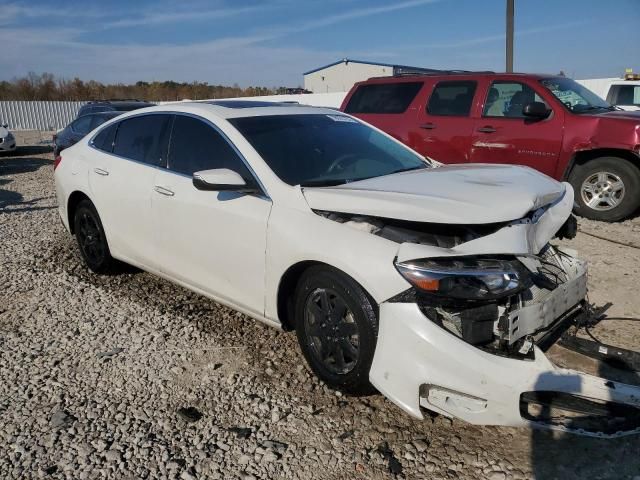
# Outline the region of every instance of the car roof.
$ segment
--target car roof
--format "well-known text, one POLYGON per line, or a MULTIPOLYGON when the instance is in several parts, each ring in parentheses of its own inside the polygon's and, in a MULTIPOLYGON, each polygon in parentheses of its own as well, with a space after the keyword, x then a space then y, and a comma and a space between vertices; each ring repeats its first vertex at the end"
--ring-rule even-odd
POLYGON ((210 101, 193 102, 189 101, 164 104, 130 112, 126 116, 156 111, 189 113, 203 115, 211 115, 223 119, 228 119, 244 117, 250 117, 282 115, 322 114, 335 115, 345 115, 334 109, 326 107, 317 107, 302 105, 295 103, 234 100, 217 100, 210 101))

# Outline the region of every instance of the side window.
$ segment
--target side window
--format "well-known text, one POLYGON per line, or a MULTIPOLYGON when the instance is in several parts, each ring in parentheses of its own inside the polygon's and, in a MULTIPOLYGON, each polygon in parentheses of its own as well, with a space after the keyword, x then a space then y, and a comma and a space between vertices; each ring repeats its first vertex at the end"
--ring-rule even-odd
POLYGON ((612 97, 614 104, 628 106, 640 106, 640 85, 613 85, 611 88, 611 92, 609 96, 612 97))
POLYGON ((72 123, 71 127, 74 132, 82 135, 86 135, 90 130, 91 120, 91 116, 86 115, 79 118, 72 123))
POLYGON ((101 130, 95 137, 93 141, 94 147, 105 152, 112 153, 116 133, 119 123, 114 123, 101 130))
POLYGON ((435 87, 428 102, 427 111, 430 115, 445 116, 469 116, 477 85, 475 81, 447 81, 438 83, 435 87))
POLYGON ((166 157, 167 146, 171 121, 171 115, 154 114, 128 118, 119 123, 113 153, 126 158, 151 165, 157 166, 164 165, 166 157))
POLYGON ((205 122, 192 117, 181 115, 176 115, 172 132, 168 161, 168 168, 173 171, 191 176, 194 172, 205 170, 224 168, 230 169, 238 173, 245 179, 251 178, 251 174, 241 159, 226 139, 217 131, 205 122))
POLYGON ((363 85, 358 87, 350 99, 345 109, 345 113, 378 114, 394 114, 403 113, 409 106, 423 85, 423 82, 404 82, 402 83, 376 84, 363 85))
POLYGON ((544 103, 549 108, 545 101, 528 85, 516 82, 493 82, 489 89, 483 110, 483 117, 495 117, 524 118, 522 111, 525 105, 532 102, 539 102, 544 103))

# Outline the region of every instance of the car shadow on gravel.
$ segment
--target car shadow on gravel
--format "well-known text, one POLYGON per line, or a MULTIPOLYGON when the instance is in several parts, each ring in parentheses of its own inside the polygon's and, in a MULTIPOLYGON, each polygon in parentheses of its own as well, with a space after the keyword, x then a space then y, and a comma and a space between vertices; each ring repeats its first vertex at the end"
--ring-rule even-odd
POLYGON ((0 176, 1 176, 32 172, 37 170, 43 166, 49 165, 53 165, 53 160, 49 159, 36 157, 26 158, 18 156, 13 156, 11 157, 0 157, 0 176))
MULTIPOLYGON (((10 157, 23 157, 33 155, 39 155, 51 152, 53 151, 53 147, 50 145, 30 145, 26 146, 18 146, 15 151, 10 153, 10 157)), ((4 158, 0 155, 0 161, 4 158)))
MULTIPOLYGON (((531 468, 535 479, 561 479, 565 480, 586 478, 609 479, 637 479, 636 475, 640 469, 640 459, 637 454, 640 449, 640 435, 636 434, 612 439, 588 437, 575 434, 533 429, 531 436, 531 468)), ((584 419, 579 418, 566 424, 568 428, 578 429, 585 426, 584 419)), ((601 362, 599 376, 607 378, 608 368, 612 368, 601 362)), ((576 380, 580 383, 580 377, 576 376, 576 380)), ((635 376, 639 377, 636 371, 635 376)), ((578 392, 580 386, 578 382, 578 392)))

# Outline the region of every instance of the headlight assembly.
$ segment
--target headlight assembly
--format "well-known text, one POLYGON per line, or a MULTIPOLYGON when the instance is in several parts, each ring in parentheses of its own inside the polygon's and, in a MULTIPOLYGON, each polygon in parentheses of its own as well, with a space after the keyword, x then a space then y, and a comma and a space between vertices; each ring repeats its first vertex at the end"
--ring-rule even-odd
POLYGON ((421 292, 444 299, 475 301, 491 300, 508 296, 521 291, 529 285, 529 277, 526 269, 518 260, 478 257, 449 257, 424 259, 402 262, 396 262, 395 266, 402 276, 421 292))

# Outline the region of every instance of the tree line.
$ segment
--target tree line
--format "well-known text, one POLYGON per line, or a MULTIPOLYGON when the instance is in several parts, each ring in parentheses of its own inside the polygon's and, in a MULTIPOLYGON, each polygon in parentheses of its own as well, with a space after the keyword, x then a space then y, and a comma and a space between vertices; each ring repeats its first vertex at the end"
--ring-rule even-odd
POLYGON ((0 81, 0 100, 82 101, 106 99, 137 99, 151 101, 171 101, 187 99, 191 100, 280 94, 292 91, 284 87, 269 88, 265 87, 251 87, 242 88, 236 84, 232 86, 216 85, 211 85, 206 82, 187 82, 161 81, 148 82, 140 81, 133 84, 104 84, 94 80, 84 81, 77 77, 70 80, 56 77, 50 73, 39 74, 31 72, 25 76, 7 81, 0 81))

